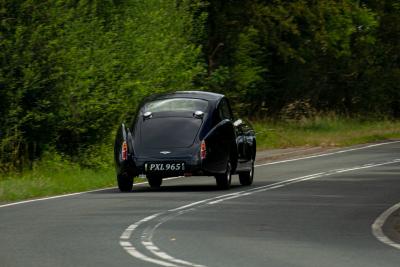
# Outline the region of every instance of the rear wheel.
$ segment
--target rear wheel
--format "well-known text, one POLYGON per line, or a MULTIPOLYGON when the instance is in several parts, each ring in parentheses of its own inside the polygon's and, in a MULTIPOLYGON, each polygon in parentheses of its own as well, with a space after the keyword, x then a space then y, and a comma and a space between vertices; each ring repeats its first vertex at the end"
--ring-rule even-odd
POLYGON ((231 164, 228 160, 227 167, 225 173, 215 175, 217 186, 218 188, 223 189, 229 189, 229 188, 231 184, 232 175, 231 172, 231 164))
POLYGON ((246 186, 251 185, 253 183, 254 171, 254 161, 253 159, 251 163, 251 167, 250 171, 244 172, 239 173, 239 180, 241 185, 246 186))
POLYGON ((154 176, 147 176, 148 182, 151 188, 159 188, 161 186, 162 182, 162 177, 154 176))
POLYGON ((117 179, 118 187, 121 192, 129 192, 132 190, 133 184, 133 177, 128 175, 127 173, 123 173, 118 175, 117 174, 117 179))

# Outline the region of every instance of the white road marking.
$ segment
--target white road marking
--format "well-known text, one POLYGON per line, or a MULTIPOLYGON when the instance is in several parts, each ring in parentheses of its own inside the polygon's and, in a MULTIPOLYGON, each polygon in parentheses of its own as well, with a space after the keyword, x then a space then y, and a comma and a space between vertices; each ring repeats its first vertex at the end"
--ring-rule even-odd
POLYGON ((224 201, 229 200, 279 188, 293 184, 311 180, 336 174, 386 165, 399 163, 400 159, 395 159, 390 161, 379 163, 371 163, 344 169, 337 169, 289 179, 267 185, 233 193, 226 194, 195 202, 159 213, 145 218, 129 226, 121 236, 120 243, 130 239, 135 239, 134 243, 142 246, 141 249, 159 258, 153 258, 142 253, 138 249, 132 245, 132 242, 129 243, 129 250, 136 253, 132 253, 127 250, 128 246, 123 246, 126 251, 131 255, 140 260, 156 263, 155 261, 160 260, 162 261, 162 266, 167 266, 164 264, 180 264, 177 266, 204 267, 206 266, 179 259, 178 259, 168 254, 155 245, 152 240, 155 232, 161 225, 170 220, 188 212, 193 212, 200 208, 211 205, 218 204, 224 201), (140 225, 143 229, 137 229, 140 225))
POLYGON ((141 224, 148 221, 153 219, 161 214, 162 213, 159 213, 146 217, 143 219, 139 221, 134 224, 130 225, 122 234, 120 238, 121 239, 129 239, 133 231, 141 224))
MULTIPOLYGON (((359 150, 366 149, 373 147, 392 144, 400 142, 400 141, 389 141, 391 142, 386 142, 359 147, 350 149, 342 150, 334 152, 303 157, 286 160, 272 162, 263 164, 255 165, 255 167, 270 165, 290 162, 295 161, 327 156, 343 153, 359 150)), ((16 202, 0 205, 0 208, 25 204, 29 203, 42 201, 68 197, 75 196, 83 194, 95 192, 99 192, 107 190, 117 188, 115 187, 111 187, 107 188, 93 190, 80 192, 60 195, 35 199, 16 202)), ((174 177, 163 179, 164 180, 171 180, 185 178, 181 176, 179 177, 174 177)), ((143 182, 141 183, 137 183, 132 186, 144 185, 148 182, 143 182)))
POLYGON ((307 159, 316 158, 321 157, 334 155, 348 152, 360 150, 389 144, 399 143, 400 141, 393 141, 389 142, 374 144, 369 145, 355 148, 343 150, 327 153, 320 154, 303 157, 279 161, 277 161, 261 164, 255 165, 255 167, 271 165, 277 164, 290 162, 307 159))
MULTIPOLYGON (((0 208, 19 205, 24 204, 42 201, 68 197, 80 195, 89 193, 98 192, 104 191, 112 189, 114 189, 117 187, 109 187, 107 188, 99 189, 87 191, 73 193, 60 195, 35 199, 28 200, 16 202, 0 205, 0 208)), ((183 178, 183 176, 178 176, 180 177, 174 177, 163 179, 164 180, 174 180, 176 179, 183 178)), ((133 184, 134 187, 139 185, 148 184, 147 182, 140 182, 142 183, 137 183, 133 184)))
POLYGON ((124 248, 127 253, 136 258, 140 258, 141 260, 153 263, 158 265, 170 267, 177 267, 177 265, 167 262, 164 261, 151 258, 144 255, 135 249, 130 242, 124 241, 120 241, 120 245, 124 248))
MULTIPOLYGON (((279 188, 292 184, 318 178, 332 174, 379 166, 399 162, 400 160, 393 160, 395 161, 378 164, 369 164, 362 166, 349 169, 339 169, 335 171, 319 173, 291 179, 256 188, 251 189, 244 191, 218 196, 214 198, 203 200, 173 209, 169 210, 170 213, 175 213, 174 217, 178 216, 187 212, 193 211, 204 206, 220 203, 226 200, 250 195, 256 193, 279 188)), ((204 266, 177 259, 161 251, 151 242, 141 242, 148 245, 146 249, 163 260, 155 259, 145 255, 140 252, 128 241, 138 227, 147 222, 150 222, 163 214, 155 214, 129 226, 122 234, 120 238, 120 244, 128 254, 136 258, 162 266, 172 267, 179 266, 174 263, 179 263, 185 265, 195 267, 204 266)), ((255 167, 278 164, 302 160, 328 156, 385 145, 399 143, 400 141, 390 141, 392 142, 379 143, 351 149, 342 150, 334 152, 278 161, 263 164, 255 165, 255 167)), ((111 186, 110 188, 100 189, 61 195, 23 201, 0 205, 1 208, 42 201, 68 197, 95 192, 99 192, 116 188, 111 186)), ((400 245, 394 243, 390 240, 385 240, 384 235, 379 235, 378 239, 387 244, 391 243, 392 246, 400 245)), ((160 225, 166 221, 165 218, 151 230, 151 239, 154 232, 160 225)), ((172 180, 184 177, 171 177, 164 180, 172 180)), ((143 241, 150 236, 143 234, 141 237, 143 241)), ((135 186, 147 184, 147 182, 133 184, 135 186)), ((377 225, 381 224, 380 228, 384 223, 384 221, 378 221, 377 225)), ((169 219, 173 217, 168 216, 169 219)), ((379 229, 376 231, 379 233, 379 229)))
POLYGON ((398 203, 385 211, 376 219, 372 225, 372 232, 375 237, 380 241, 387 245, 391 246, 397 249, 400 249, 400 244, 399 244, 392 240, 384 233, 383 228, 384 225, 387 220, 390 216, 392 214, 397 210, 400 209, 400 203, 398 203))

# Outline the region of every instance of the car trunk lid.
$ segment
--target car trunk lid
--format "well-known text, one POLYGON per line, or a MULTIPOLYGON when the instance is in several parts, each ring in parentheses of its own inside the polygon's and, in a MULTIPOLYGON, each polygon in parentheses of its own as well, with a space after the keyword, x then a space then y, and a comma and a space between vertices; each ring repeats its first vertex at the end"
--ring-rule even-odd
POLYGON ((191 116, 180 115, 180 116, 169 114, 154 114, 151 118, 145 119, 141 122, 140 133, 140 143, 142 149, 160 149, 185 148, 189 147, 193 144, 202 124, 202 119, 191 116))

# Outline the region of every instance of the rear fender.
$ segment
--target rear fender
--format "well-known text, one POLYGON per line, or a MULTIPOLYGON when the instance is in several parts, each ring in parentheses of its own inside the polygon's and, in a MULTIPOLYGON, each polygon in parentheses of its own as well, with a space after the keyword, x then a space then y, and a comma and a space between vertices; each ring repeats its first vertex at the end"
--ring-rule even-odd
POLYGON ((211 173, 223 173, 225 172, 228 160, 230 160, 234 171, 236 167, 237 163, 237 150, 235 138, 234 127, 231 121, 226 119, 222 121, 212 128, 209 133, 205 136, 204 140, 206 144, 206 158, 203 160, 202 165, 203 169, 211 173))
POLYGON ((114 151, 114 158, 117 175, 125 173, 136 176, 136 168, 132 159, 134 154, 133 145, 133 140, 132 135, 129 129, 124 125, 126 124, 121 124, 118 130, 115 138, 114 151))

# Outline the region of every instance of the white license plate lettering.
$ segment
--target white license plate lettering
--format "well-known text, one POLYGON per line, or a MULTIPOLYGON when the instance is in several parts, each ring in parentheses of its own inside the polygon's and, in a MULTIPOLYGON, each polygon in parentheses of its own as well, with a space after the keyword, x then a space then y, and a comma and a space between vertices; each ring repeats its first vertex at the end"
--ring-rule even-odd
POLYGON ((146 169, 149 171, 182 171, 185 169, 184 164, 185 163, 150 163, 152 164, 148 164, 146 169))

